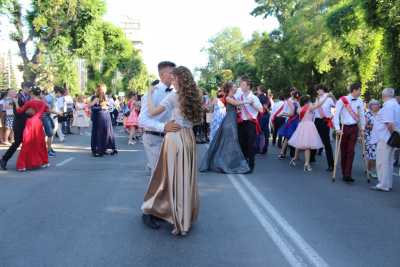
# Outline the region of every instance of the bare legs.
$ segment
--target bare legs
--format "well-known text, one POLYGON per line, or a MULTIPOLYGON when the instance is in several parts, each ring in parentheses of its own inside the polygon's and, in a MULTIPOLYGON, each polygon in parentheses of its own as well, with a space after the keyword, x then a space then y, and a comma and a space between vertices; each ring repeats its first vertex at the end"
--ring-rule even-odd
POLYGON ((134 138, 136 139, 136 129, 133 125, 131 128, 130 126, 129 133, 128 145, 132 145, 136 143, 136 142, 131 139, 134 138))
MULTIPOLYGON (((304 152, 305 158, 304 171, 311 171, 312 169, 310 164, 311 150, 309 149, 305 149, 304 152)), ((296 149, 295 151, 295 155, 291 161, 290 161, 289 165, 292 166, 296 166, 296 161, 298 160, 299 154, 299 149, 296 149)))
POLYGON ((5 128, 3 142, 7 144, 12 143, 13 143, 13 133, 12 129, 8 128, 5 128))

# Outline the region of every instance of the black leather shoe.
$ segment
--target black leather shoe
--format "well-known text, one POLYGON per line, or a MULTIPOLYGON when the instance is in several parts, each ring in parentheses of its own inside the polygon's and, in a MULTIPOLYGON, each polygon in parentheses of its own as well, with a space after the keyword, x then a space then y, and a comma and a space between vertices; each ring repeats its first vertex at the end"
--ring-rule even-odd
POLYGON ((345 177, 343 177, 343 181, 349 183, 354 183, 352 182, 356 181, 349 176, 345 177))
POLYGON ((333 172, 333 167, 329 167, 325 170, 328 172, 333 172))
POLYGON ((6 170, 8 169, 6 167, 7 163, 5 160, 1 159, 0 161, 0 165, 1 169, 6 170))
POLYGON ((154 219, 152 215, 148 215, 144 214, 142 216, 142 220, 145 225, 152 229, 158 229, 160 228, 160 224, 154 219))
POLYGON ((253 168, 249 168, 251 169, 243 174, 252 174, 254 170, 254 166, 253 168))

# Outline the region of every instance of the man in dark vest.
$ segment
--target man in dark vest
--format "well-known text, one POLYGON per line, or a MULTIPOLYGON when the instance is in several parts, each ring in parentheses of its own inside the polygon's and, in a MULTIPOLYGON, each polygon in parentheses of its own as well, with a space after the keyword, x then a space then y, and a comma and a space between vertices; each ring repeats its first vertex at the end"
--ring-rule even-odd
MULTIPOLYGON (((7 163, 16 151, 22 142, 25 125, 27 118, 32 115, 33 111, 28 109, 26 113, 21 114, 17 114, 15 104, 14 106, 14 113, 15 117, 13 126, 14 136, 14 142, 9 148, 0 160, 0 167, 4 170, 6 170, 7 163)), ((33 87, 33 83, 29 82, 23 82, 21 85, 22 89, 17 95, 18 103, 21 107, 31 98, 29 93, 32 87, 33 87)))

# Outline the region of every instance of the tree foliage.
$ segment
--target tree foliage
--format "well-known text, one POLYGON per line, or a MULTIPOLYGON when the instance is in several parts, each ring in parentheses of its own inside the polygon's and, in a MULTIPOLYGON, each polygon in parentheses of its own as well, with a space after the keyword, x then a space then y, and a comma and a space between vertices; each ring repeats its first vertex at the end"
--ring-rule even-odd
POLYGON ((379 0, 255 0, 257 6, 251 14, 266 17, 273 16, 277 18, 280 23, 279 28, 270 33, 254 34, 249 41, 229 38, 229 29, 219 34, 210 40, 210 47, 206 50, 209 54, 209 65, 201 70, 201 82, 205 82, 218 76, 219 70, 214 63, 218 57, 217 65, 232 71, 234 79, 246 73, 256 84, 261 83, 277 92, 294 85, 304 92, 311 92, 310 88, 317 83, 324 83, 338 95, 346 93, 346 89, 351 82, 360 81, 363 86, 363 92, 377 96, 384 86, 400 87, 400 1, 379 0), (232 42, 235 42, 235 49, 232 48, 232 42), (223 54, 230 55, 224 59, 223 54), (237 46, 242 47, 238 52, 237 46), (215 51, 219 52, 217 58, 215 51), (231 54, 236 52, 236 57, 231 54))
MULTIPOLYGON (((14 31, 11 35, 11 39, 17 43, 23 63, 20 67, 25 81, 35 81, 48 88, 53 84, 66 85, 73 93, 78 91, 78 72, 76 63, 78 58, 86 60, 88 67, 90 89, 94 89, 95 83, 104 82, 111 87, 119 82, 117 73, 125 67, 128 61, 131 67, 136 71, 130 72, 130 79, 146 71, 140 57, 121 29, 102 19, 106 9, 105 2, 101 0, 59 0, 55 1, 45 0, 32 0, 27 11, 23 10, 19 0, 0 0, 0 8, 9 18, 14 27, 14 31)), ((122 79, 120 87, 125 88, 129 86, 129 81, 122 79)))

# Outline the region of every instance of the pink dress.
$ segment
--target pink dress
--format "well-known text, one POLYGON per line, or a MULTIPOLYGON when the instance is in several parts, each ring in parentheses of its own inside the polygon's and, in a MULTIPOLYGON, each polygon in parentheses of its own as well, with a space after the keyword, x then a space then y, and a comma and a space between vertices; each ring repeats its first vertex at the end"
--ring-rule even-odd
POLYGON ((313 121, 313 113, 307 110, 304 115, 299 124, 297 128, 289 140, 288 144, 300 150, 311 149, 319 149, 323 147, 323 144, 313 121))
POLYGON ((130 101, 128 104, 128 108, 130 109, 130 113, 126 120, 125 121, 125 127, 128 128, 133 127, 137 127, 138 125, 138 113, 135 106, 135 101, 130 101))

